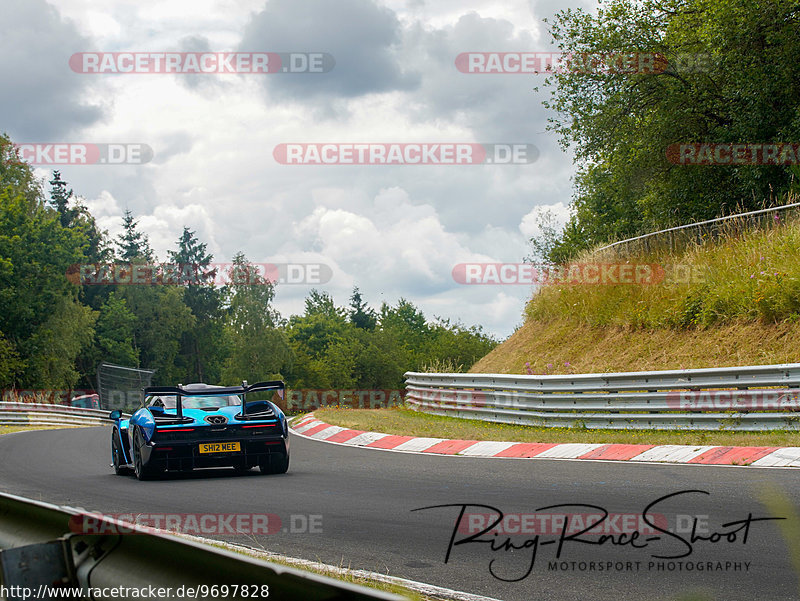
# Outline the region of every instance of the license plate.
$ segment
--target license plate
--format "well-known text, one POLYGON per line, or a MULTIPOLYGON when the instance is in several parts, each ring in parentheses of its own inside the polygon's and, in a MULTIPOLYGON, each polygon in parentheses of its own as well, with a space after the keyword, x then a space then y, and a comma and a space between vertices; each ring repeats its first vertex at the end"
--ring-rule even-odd
POLYGON ((199 453, 215 453, 236 452, 240 451, 240 442, 224 442, 222 443, 204 443, 199 445, 199 453))

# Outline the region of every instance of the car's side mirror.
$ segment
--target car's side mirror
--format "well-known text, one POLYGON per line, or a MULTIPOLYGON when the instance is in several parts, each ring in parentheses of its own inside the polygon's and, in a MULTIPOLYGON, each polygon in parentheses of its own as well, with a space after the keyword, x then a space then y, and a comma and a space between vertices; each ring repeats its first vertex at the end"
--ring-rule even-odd
POLYGON ((110 412, 109 417, 110 420, 118 420, 122 415, 122 414, 121 410, 115 410, 110 412))

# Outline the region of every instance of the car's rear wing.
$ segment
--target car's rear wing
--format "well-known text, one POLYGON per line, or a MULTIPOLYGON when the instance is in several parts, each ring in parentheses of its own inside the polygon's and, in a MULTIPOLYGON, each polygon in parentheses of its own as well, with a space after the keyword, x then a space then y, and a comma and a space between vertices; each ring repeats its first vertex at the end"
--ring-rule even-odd
POLYGON ((280 380, 260 382, 250 385, 244 380, 241 386, 197 388, 187 389, 181 385, 175 386, 157 386, 145 387, 143 391, 144 397, 159 395, 174 395, 176 399, 177 417, 183 417, 181 397, 202 396, 223 396, 242 395, 242 412, 245 412, 246 394, 274 390, 278 391, 279 396, 283 398, 286 384, 280 380))

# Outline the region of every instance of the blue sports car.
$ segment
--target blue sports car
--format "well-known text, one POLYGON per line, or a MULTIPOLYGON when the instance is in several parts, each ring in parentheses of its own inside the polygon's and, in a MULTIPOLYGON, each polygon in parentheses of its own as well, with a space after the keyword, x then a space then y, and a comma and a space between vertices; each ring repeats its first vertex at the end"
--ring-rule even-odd
POLYGON ((286 385, 281 381, 262 382, 247 386, 246 380, 241 386, 225 387, 196 384, 173 387, 145 387, 143 405, 126 420, 119 409, 110 413, 109 418, 114 421, 111 442, 112 466, 117 474, 133 472, 140 481, 165 471, 188 471, 195 468, 229 466, 243 472, 257 466, 263 474, 286 473, 289 463, 289 448, 288 427, 285 415, 274 402, 265 400, 247 400, 247 394, 271 391, 282 396, 286 385))

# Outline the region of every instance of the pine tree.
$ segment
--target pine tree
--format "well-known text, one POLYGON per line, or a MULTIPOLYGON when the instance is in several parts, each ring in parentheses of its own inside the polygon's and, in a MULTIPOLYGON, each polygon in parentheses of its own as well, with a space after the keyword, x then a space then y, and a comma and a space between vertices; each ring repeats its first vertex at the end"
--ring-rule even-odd
POLYGON ((358 287, 354 287, 352 295, 350 298, 350 308, 349 312, 350 322, 359 328, 366 330, 373 330, 377 324, 377 313, 364 302, 358 287))
POLYGON ((184 335, 181 344, 183 368, 187 376, 199 382, 205 382, 217 379, 221 365, 221 352, 217 343, 222 335, 221 309, 223 296, 221 290, 214 286, 216 270, 209 267, 213 258, 207 251, 207 245, 200 242, 188 227, 184 227, 183 232, 177 243, 178 249, 168 253, 171 261, 179 271, 179 282, 184 288, 184 301, 196 319, 196 324, 193 330, 184 335))
POLYGON ((137 226, 138 225, 130 210, 126 209, 123 221, 124 233, 118 236, 117 245, 120 259, 125 262, 130 262, 143 259, 148 262, 154 261, 154 254, 146 235, 138 231, 137 226))
POLYGON ((62 227, 69 227, 71 224, 76 214, 75 210, 69 208, 69 202, 73 195, 73 190, 68 188, 67 183, 61 179, 60 171, 55 170, 53 173, 53 179, 49 182, 51 186, 50 201, 51 205, 56 209, 59 214, 62 227))
MULTIPOLYGON (((207 244, 199 242, 194 232, 185 226, 183 232, 177 243, 178 251, 167 251, 171 262, 178 267, 180 276, 179 280, 181 284, 188 286, 192 294, 188 295, 195 301, 199 301, 202 295, 198 295, 196 286, 206 286, 213 284, 217 269, 208 269, 213 257, 207 251, 207 244)), ((203 310, 199 305, 194 306, 189 302, 193 310, 203 310)))

